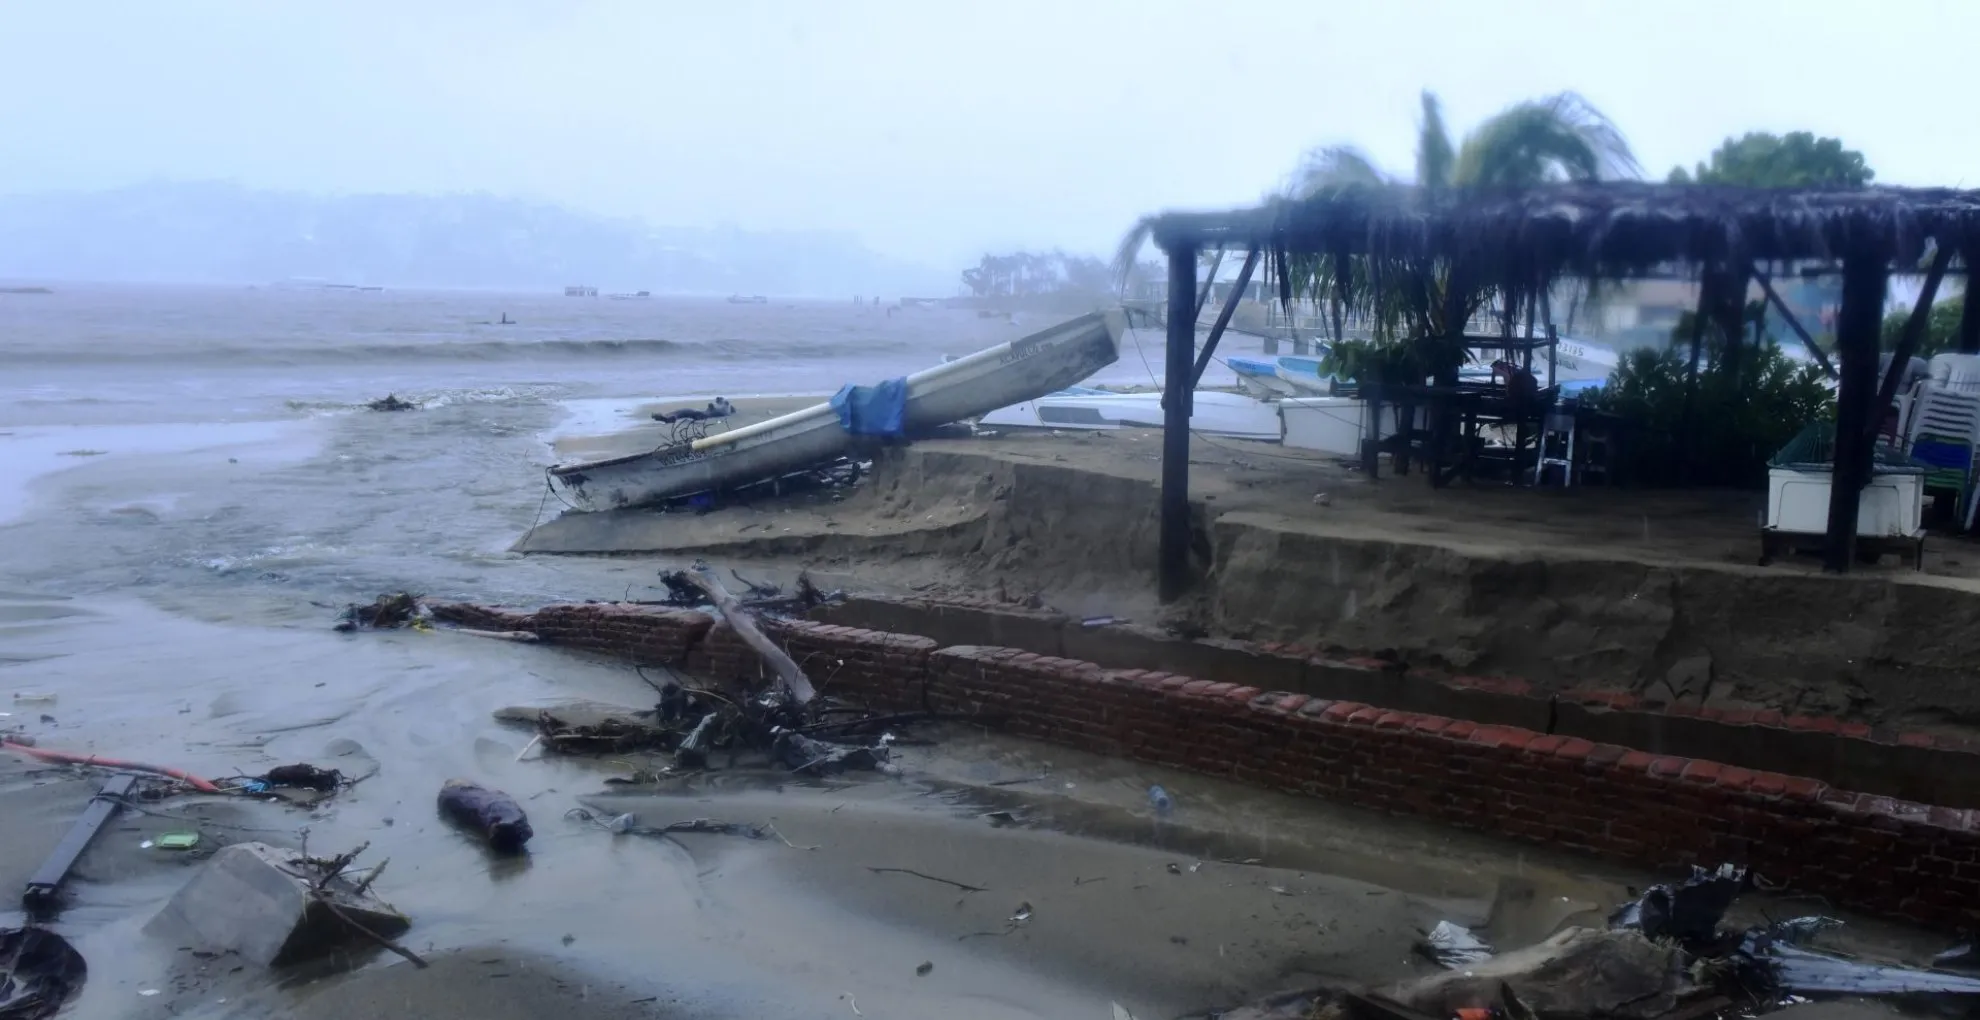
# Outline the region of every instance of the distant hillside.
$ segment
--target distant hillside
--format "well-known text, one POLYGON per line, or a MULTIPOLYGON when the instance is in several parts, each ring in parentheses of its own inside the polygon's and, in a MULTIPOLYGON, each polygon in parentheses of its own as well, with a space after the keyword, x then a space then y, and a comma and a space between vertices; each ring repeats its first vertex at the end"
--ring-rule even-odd
POLYGON ((267 283, 299 276, 353 284, 536 289, 583 283, 605 290, 714 295, 734 293, 845 298, 858 294, 941 295, 955 291, 954 275, 877 255, 849 236, 821 233, 754 233, 731 229, 654 228, 637 221, 596 217, 553 205, 477 194, 320 196, 252 190, 228 184, 146 184, 109 191, 0 196, 0 277, 123 281, 267 283))

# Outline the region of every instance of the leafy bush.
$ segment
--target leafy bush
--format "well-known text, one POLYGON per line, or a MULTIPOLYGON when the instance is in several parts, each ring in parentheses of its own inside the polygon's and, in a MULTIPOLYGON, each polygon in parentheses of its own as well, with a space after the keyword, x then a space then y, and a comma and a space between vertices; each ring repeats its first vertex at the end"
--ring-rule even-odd
MULTIPOLYGON (((1639 484, 1757 486, 1765 482, 1767 461, 1810 421, 1834 416, 1834 398, 1819 367, 1791 360, 1767 337, 1757 350, 1749 343, 1743 351, 1736 381, 1724 362, 1725 345, 1714 330, 1708 330, 1688 434, 1682 427, 1687 380, 1688 346, 1675 343, 1663 348, 1641 348, 1625 353, 1605 387, 1584 397, 1585 404, 1622 416, 1632 423, 1625 447, 1629 476, 1639 484)), ((1686 320, 1673 335, 1688 337, 1690 326, 1686 320)))

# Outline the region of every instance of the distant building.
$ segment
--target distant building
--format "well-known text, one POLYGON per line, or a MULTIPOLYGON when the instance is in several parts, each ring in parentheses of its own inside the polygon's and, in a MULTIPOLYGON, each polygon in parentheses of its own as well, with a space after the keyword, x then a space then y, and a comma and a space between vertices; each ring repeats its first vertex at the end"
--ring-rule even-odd
POLYGON ((596 286, 577 285, 567 285, 564 290, 565 297, 598 297, 599 291, 596 286))

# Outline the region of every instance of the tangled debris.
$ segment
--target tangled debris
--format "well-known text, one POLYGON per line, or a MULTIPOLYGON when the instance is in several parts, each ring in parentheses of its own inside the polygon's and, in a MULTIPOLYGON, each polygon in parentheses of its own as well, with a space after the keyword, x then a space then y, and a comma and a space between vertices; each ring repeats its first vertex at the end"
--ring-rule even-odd
MULTIPOLYGON (((1804 917, 1737 930, 1722 928, 1725 912, 1754 881, 1745 869, 1727 865, 1711 870, 1696 868, 1684 882, 1656 885, 1611 913, 1606 931, 1571 926, 1532 946, 1498 954, 1464 927, 1447 921, 1426 934, 1417 949, 1449 970, 1373 990, 1328 986, 1279 995, 1215 1015, 1224 1020, 1302 1020, 1321 1016, 1346 1020, 1436 1020, 1487 1017, 1497 1020, 1559 1020, 1584 1017, 1617 1020, 1690 1020, 1748 1018, 1817 997, 1890 997, 1966 1011, 1980 1004, 1980 977, 1862 961, 1810 946, 1819 934, 1843 923, 1827 917, 1804 917)), ((1971 954, 1963 944, 1935 958, 1935 965, 1971 954)))
POLYGON ((31 927, 0 929, 0 1020, 43 1020, 54 1015, 79 992, 88 975, 84 957, 61 936, 42 928, 31 927))
POLYGON ((421 602, 422 596, 404 591, 379 595, 370 605, 350 604, 346 607, 334 629, 341 632, 350 632, 362 629, 396 629, 409 626, 423 626, 428 614, 421 602))

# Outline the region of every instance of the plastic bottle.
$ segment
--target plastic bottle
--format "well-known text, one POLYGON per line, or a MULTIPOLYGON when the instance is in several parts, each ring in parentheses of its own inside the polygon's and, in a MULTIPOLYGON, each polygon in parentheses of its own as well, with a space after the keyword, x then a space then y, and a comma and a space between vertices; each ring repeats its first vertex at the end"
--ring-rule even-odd
POLYGON ((1159 816, 1165 817, 1172 813, 1174 806, 1174 802, 1166 790, 1159 785, 1152 785, 1148 792, 1150 802, 1159 816))

